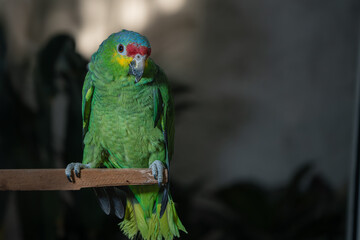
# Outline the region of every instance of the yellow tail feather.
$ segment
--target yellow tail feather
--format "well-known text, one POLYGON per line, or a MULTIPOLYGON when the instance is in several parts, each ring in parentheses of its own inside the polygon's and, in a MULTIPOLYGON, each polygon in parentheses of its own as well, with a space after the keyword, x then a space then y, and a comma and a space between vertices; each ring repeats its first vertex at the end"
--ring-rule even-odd
POLYGON ((172 240, 176 237, 180 237, 179 230, 188 233, 178 217, 176 212, 174 203, 170 198, 164 214, 160 220, 160 215, 161 203, 157 204, 156 213, 152 213, 151 216, 145 219, 145 215, 143 210, 139 203, 133 203, 129 200, 127 200, 126 212, 123 221, 119 224, 120 228, 129 239, 133 240, 139 231, 142 236, 143 240, 172 240))

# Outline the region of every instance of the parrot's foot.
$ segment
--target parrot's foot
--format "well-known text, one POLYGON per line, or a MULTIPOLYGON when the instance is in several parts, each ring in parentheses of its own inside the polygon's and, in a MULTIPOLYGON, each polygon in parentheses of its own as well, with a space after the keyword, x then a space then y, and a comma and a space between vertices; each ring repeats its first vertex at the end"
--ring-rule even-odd
POLYGON ((69 164, 68 164, 65 170, 65 173, 67 177, 70 182, 75 182, 75 179, 73 179, 71 173, 73 169, 75 174, 78 177, 80 177, 80 170, 85 168, 89 168, 91 167, 90 164, 75 163, 71 163, 69 164))
POLYGON ((152 170, 152 173, 155 179, 159 181, 158 182, 159 186, 161 186, 163 182, 163 178, 164 170, 165 169, 164 165, 161 161, 157 160, 155 160, 150 166, 149 168, 152 170))

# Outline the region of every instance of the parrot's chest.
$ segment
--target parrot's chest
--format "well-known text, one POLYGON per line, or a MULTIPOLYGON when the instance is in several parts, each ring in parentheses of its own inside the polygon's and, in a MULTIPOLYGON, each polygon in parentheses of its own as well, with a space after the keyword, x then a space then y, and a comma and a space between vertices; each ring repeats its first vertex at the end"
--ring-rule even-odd
POLYGON ((136 125, 148 120, 152 118, 153 112, 153 101, 152 90, 149 88, 145 88, 137 91, 131 91, 127 89, 123 90, 121 89, 107 93, 103 93, 95 91, 94 95, 94 99, 92 105, 94 112, 93 112, 97 121, 102 124, 112 122, 117 122, 118 126, 128 121, 132 121, 136 125))
POLYGON ((148 88, 144 88, 139 91, 120 90, 109 94, 94 93, 94 98, 92 104, 91 129, 104 147, 108 148, 112 148, 116 151, 125 151, 134 147, 137 146, 136 152, 146 152, 149 146, 160 140, 162 136, 160 129, 154 128, 153 124, 153 98, 152 89, 148 88))

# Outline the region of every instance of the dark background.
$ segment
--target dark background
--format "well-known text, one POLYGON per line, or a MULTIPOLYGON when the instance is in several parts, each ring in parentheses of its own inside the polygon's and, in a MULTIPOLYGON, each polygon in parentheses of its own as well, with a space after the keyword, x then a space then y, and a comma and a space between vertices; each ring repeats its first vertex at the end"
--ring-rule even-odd
MULTIPOLYGON (((175 154, 172 165, 172 190, 179 214, 189 233, 180 239, 315 239, 345 239, 347 224, 347 210, 355 121, 355 93, 358 50, 359 2, 354 0, 242 0, 238 1, 192 0, 136 0, 112 1, 82 0, 72 1, 24 0, 8 1, 2 0, 0 7, 0 168, 46 168, 65 167, 68 162, 81 161, 81 89, 88 60, 98 46, 109 34, 125 29, 137 31, 147 36, 152 46, 152 57, 166 72, 173 87, 176 105, 176 133, 175 154)), ((124 239, 117 226, 117 220, 102 213, 91 190, 76 192, 34 192, 0 193, 0 239, 124 239)))

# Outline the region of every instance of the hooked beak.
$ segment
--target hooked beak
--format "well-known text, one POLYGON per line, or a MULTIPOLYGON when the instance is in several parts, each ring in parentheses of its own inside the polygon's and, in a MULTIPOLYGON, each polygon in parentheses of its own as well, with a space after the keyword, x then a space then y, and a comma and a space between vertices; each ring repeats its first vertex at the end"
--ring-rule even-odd
POLYGON ((145 62, 147 58, 147 55, 136 54, 133 59, 130 63, 129 68, 129 74, 135 76, 135 83, 138 83, 142 77, 144 70, 145 66, 145 62))

